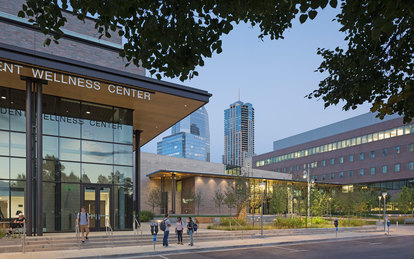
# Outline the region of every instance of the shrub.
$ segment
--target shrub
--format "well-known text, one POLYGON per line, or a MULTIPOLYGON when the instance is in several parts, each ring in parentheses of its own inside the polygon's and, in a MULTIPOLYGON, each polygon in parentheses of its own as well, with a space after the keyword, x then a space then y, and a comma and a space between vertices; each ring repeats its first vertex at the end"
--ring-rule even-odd
POLYGON ((148 222, 153 219, 154 219, 154 215, 155 216, 153 212, 144 210, 140 213, 141 222, 148 222))
MULTIPOLYGON (((229 226, 230 224, 230 218, 220 218, 220 225, 225 226, 229 226)), ((244 226, 246 225, 246 221, 245 220, 236 218, 237 219, 232 219, 231 222, 232 225, 235 225, 235 222, 233 221, 237 221, 240 225, 244 226)))
POLYGON ((330 223, 326 220, 322 218, 318 217, 313 217, 312 220, 312 224, 320 225, 324 224, 328 224, 330 223))
POLYGON ((278 228, 285 229, 296 228, 300 228, 305 226, 305 221, 300 218, 276 218, 274 221, 274 225, 278 228))

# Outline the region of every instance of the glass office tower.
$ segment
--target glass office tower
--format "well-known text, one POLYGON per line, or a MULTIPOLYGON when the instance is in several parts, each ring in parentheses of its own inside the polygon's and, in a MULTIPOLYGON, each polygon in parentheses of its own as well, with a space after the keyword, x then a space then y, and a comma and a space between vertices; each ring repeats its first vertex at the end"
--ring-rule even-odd
POLYGON ((230 107, 224 111, 224 138, 225 136, 223 163, 227 165, 239 166, 243 166, 245 159, 254 155, 254 109, 252 104, 238 101, 230 105, 230 107))
POLYGON ((173 126, 171 131, 172 135, 165 137, 161 141, 157 143, 157 153, 163 155, 195 159, 205 161, 210 161, 210 142, 209 127, 208 114, 204 106, 193 113, 173 126))

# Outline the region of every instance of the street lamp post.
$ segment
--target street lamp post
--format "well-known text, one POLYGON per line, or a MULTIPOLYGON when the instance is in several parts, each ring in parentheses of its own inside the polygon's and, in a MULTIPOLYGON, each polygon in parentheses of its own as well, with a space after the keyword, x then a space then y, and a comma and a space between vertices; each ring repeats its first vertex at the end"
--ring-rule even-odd
POLYGON ((386 233, 386 223, 387 225, 386 218, 386 200, 387 192, 383 192, 382 194, 384 202, 383 214, 384 220, 384 233, 386 233))
POLYGON ((380 204, 381 199, 381 195, 379 195, 378 198, 379 204, 378 209, 379 207, 379 211, 378 213, 380 216, 381 212, 381 202, 380 204))
POLYGON ((329 197, 328 211, 329 218, 331 218, 331 203, 332 199, 333 198, 329 197))
POLYGON ((307 191, 308 189, 307 196, 307 208, 306 225, 306 229, 308 226, 308 219, 310 215, 310 192, 311 188, 310 181, 310 166, 311 165, 307 164, 307 171, 304 171, 304 175, 303 177, 307 179, 307 191))
POLYGON ((259 185, 259 187, 261 191, 261 235, 263 238, 263 195, 265 187, 265 183, 264 182, 260 182, 259 185))

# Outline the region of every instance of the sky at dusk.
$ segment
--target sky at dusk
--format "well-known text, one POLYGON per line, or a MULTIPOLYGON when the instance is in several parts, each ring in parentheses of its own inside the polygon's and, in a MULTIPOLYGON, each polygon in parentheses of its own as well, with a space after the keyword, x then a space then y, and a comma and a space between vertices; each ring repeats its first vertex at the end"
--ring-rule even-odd
MULTIPOLYGON (((213 94, 206 108, 209 115, 211 147, 211 161, 221 163, 224 150, 224 111, 232 103, 238 100, 238 94, 239 88, 241 95, 240 101, 252 103, 255 110, 255 153, 260 154, 272 151, 273 141, 368 112, 370 105, 366 104, 353 111, 343 111, 341 105, 324 109, 324 103, 320 100, 303 98, 318 87, 319 82, 326 76, 315 71, 323 59, 315 53, 318 47, 332 49, 338 46, 346 46, 343 33, 339 32, 340 25, 332 20, 339 9, 326 8, 323 12, 319 12, 315 20, 300 24, 296 19, 292 28, 285 32, 285 40, 271 40, 267 38, 262 41, 258 39, 259 29, 246 24, 236 25, 234 30, 227 35, 223 37, 223 52, 205 60, 205 66, 198 69, 199 76, 191 80, 183 82, 166 78, 163 80, 205 90, 213 94)), ((170 129, 145 145, 141 151, 156 153, 156 143, 171 133, 170 129)))

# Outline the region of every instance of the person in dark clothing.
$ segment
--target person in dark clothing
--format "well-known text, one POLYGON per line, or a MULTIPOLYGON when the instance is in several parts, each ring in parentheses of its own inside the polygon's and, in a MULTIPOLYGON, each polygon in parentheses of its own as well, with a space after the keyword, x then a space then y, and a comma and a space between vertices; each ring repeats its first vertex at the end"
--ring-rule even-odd
POLYGON ((10 226, 9 233, 7 234, 11 235, 12 234, 14 229, 19 228, 23 228, 24 226, 25 219, 22 213, 19 213, 18 218, 13 221, 10 226))

